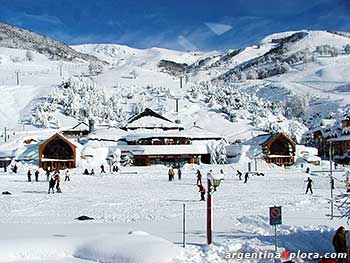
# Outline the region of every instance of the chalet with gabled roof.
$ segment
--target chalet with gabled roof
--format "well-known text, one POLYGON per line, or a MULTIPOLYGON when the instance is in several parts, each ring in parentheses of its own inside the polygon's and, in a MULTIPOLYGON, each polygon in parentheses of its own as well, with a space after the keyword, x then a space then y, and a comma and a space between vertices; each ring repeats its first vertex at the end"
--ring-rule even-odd
POLYGON ((68 139, 64 136, 58 133, 56 133, 45 141, 39 145, 39 166, 46 170, 50 167, 51 170, 58 169, 75 168, 77 163, 77 156, 76 151, 77 145, 68 139))
POLYGON ((284 165, 288 166, 294 164, 294 159, 296 151, 296 143, 286 135, 283 133, 278 133, 268 136, 267 138, 261 145, 263 154, 265 155, 265 159, 267 163, 273 163, 280 166, 284 165))

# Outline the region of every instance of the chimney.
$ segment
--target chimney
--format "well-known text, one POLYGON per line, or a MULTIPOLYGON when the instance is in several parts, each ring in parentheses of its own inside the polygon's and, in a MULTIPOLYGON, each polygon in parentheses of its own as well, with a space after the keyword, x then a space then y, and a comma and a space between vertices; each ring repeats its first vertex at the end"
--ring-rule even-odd
POLYGON ((93 119, 89 119, 88 123, 89 121, 89 133, 91 133, 95 131, 94 123, 95 125, 95 123, 93 119))

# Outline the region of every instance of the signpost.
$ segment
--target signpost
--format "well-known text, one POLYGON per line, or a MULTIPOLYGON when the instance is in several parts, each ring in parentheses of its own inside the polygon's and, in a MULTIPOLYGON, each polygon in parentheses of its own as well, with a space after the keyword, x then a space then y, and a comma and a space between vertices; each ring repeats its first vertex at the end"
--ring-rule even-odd
POLYGON ((269 213, 270 225, 274 226, 275 234, 275 252, 277 252, 278 244, 277 228, 277 224, 278 225, 282 224, 282 208, 281 206, 277 207, 275 206, 269 208, 269 213))

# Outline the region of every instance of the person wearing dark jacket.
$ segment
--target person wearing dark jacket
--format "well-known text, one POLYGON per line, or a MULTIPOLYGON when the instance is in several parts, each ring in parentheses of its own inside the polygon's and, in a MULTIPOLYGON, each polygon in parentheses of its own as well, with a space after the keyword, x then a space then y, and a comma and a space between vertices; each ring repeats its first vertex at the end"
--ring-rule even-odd
POLYGON ((29 169, 27 173, 28 181, 29 182, 31 182, 31 175, 32 175, 30 170, 29 169))
MULTIPOLYGON (((334 249, 336 253, 347 253, 346 245, 345 228, 342 226, 340 226, 337 230, 334 236, 332 241, 334 249)), ((340 263, 341 262, 345 262, 341 259, 338 259, 340 263)))
POLYGON ((311 178, 309 176, 308 179, 305 181, 303 182, 307 182, 307 188, 305 194, 307 194, 310 189, 311 194, 313 194, 312 186, 313 182, 311 178))
POLYGON ((197 186, 199 187, 199 190, 201 198, 200 201, 205 201, 205 196, 206 190, 204 186, 202 185, 197 186))
POLYGON ((56 181, 52 176, 49 182, 49 188, 48 193, 49 195, 52 189, 52 193, 54 193, 54 187, 56 183, 56 181))
POLYGON ((239 180, 242 180, 242 171, 241 173, 238 169, 237 172, 237 174, 235 175, 239 176, 239 180))
POLYGON ((180 168, 178 170, 178 180, 181 180, 182 176, 182 172, 180 168))
POLYGON ((101 169, 101 174, 104 173, 106 173, 104 167, 103 163, 100 167, 101 169))
POLYGON ((244 178, 244 183, 247 183, 249 177, 249 173, 247 172, 246 171, 244 178))
POLYGON ((35 174, 35 181, 38 182, 39 180, 38 181, 39 177, 39 170, 36 170, 34 176, 35 174))
POLYGON ((196 173, 197 173, 197 183, 196 181, 197 186, 203 185, 202 184, 202 176, 200 170, 198 169, 196 173))

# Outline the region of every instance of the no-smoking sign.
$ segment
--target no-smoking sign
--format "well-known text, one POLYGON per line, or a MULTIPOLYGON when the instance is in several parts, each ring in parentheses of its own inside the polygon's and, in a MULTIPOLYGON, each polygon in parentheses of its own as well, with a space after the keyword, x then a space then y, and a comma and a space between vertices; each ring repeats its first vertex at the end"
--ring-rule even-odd
POLYGON ((279 207, 273 206, 275 207, 270 207, 269 210, 270 225, 277 225, 282 224, 282 209, 280 205, 279 207))

